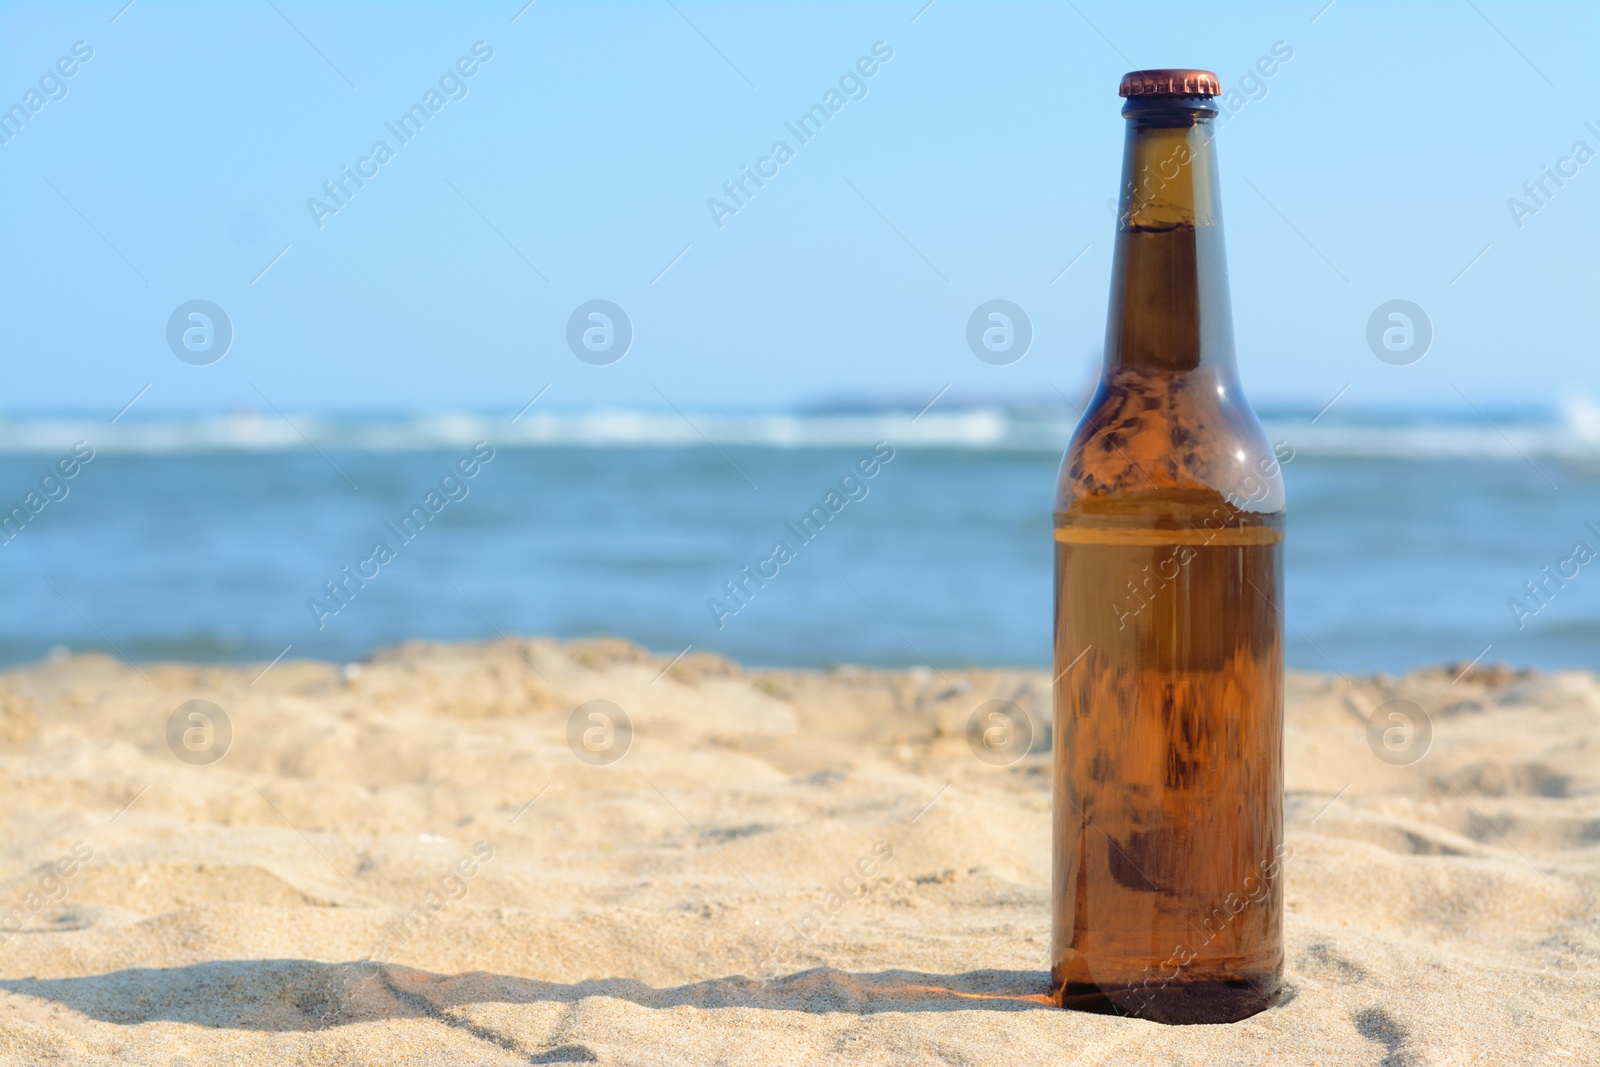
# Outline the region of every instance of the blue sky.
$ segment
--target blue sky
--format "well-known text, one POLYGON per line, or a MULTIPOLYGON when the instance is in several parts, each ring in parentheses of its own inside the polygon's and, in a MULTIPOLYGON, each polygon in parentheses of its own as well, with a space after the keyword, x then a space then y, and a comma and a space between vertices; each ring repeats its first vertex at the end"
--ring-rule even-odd
POLYGON ((1600 152, 1600 112, 1590 87, 1598 18, 1592 5, 1303 3, 1250 5, 894 4, 530 4, 206 4, 111 0, 100 4, 7 5, 0 15, 0 108, 54 94, 0 148, 4 411, 116 410, 147 385, 141 412, 262 405, 305 410, 515 409, 548 384, 551 407, 778 408, 837 394, 931 396, 948 384, 959 394, 1050 399, 1091 375, 1103 333, 1121 134, 1117 80, 1126 69, 1172 65, 1211 67, 1230 88, 1280 41, 1294 53, 1227 122, 1219 143, 1239 358, 1256 403, 1319 407, 1347 385, 1350 406, 1501 407, 1600 397, 1594 244, 1600 161, 1561 164, 1579 140, 1600 152), (1009 367, 978 361, 963 338, 969 314, 991 298, 1015 301, 1033 321, 1033 348, 1009 367), (1409 367, 1380 362, 1363 340, 1371 311, 1392 298, 1421 305, 1435 331, 1428 355, 1409 367), (194 298, 223 307, 235 333, 226 358, 206 367, 179 361, 165 342, 168 316, 194 298), (635 334, 625 358, 606 367, 579 361, 566 345, 568 316, 594 298, 623 307, 635 334), (820 133, 802 145, 785 126, 825 97, 878 44, 881 59, 820 133), (794 153, 736 214, 715 220, 706 203, 784 140, 794 153), (306 204, 383 139, 394 153, 335 214, 317 219, 306 204), (1577 169, 1518 225, 1506 203, 1546 167, 1577 169), (406 144, 385 128, 444 79, 440 108, 406 144), (69 78, 51 74, 80 40, 94 52, 69 78))

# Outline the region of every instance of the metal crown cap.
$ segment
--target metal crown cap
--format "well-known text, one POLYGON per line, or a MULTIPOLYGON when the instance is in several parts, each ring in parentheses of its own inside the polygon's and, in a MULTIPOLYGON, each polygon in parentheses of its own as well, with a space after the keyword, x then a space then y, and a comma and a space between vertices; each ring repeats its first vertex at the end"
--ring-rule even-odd
POLYGON ((1122 77, 1118 95, 1124 97, 1153 95, 1192 96, 1214 97, 1221 94, 1219 78, 1212 72, 1198 69, 1151 69, 1129 72, 1122 77))

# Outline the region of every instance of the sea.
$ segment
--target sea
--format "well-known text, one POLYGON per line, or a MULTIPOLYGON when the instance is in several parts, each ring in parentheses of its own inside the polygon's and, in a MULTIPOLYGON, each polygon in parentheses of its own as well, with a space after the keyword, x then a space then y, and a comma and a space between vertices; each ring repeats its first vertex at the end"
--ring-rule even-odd
MULTIPOLYGON (((269 663, 282 657, 354 662, 407 640, 496 641, 508 636, 621 636, 664 656, 714 651, 748 664, 823 669, 846 664, 896 668, 1043 667, 1049 663, 1052 591, 1051 499, 1061 456, 1078 416, 1065 407, 946 402, 934 405, 832 404, 779 412, 593 410, 339 416, 244 410, 208 415, 0 417, 0 505, 10 517, 0 538, 0 665, 16 665, 91 649, 138 664, 166 660, 269 663)), ((1481 414, 1265 412, 1263 419, 1283 461, 1289 506, 1286 546, 1286 656, 1291 667, 1351 675, 1473 663, 1600 670, 1600 456, 1600 406, 1574 400, 1561 410, 1481 414)))

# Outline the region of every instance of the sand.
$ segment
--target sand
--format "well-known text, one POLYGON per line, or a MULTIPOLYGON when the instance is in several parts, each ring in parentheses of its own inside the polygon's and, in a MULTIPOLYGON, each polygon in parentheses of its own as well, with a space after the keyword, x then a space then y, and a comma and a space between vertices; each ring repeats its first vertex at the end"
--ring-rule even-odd
MULTIPOLYGON (((1015 700, 1044 727, 1049 677, 1027 671, 753 671, 694 651, 674 663, 622 642, 501 641, 479 646, 407 645, 355 667, 292 660, 241 667, 128 664, 80 654, 0 675, 0 777, 6 823, 0 880, 0 1062, 94 1064, 836 1063, 1091 1064, 1583 1064, 1600 1062, 1600 687, 1591 674, 1435 669, 1397 679, 1295 673, 1288 682, 1286 926, 1288 995, 1281 1006, 1233 1026, 1175 1027, 1047 1007, 1050 872, 1048 736, 1009 767, 981 762, 967 745, 968 715, 987 699, 1015 700), (1367 740, 1367 715, 1394 698, 1415 702, 1433 726, 1425 756, 1403 767, 1377 758, 1367 740), (635 733, 615 763, 584 763, 568 743, 568 717, 592 699, 625 708, 635 733), (172 712, 195 698, 223 708, 233 737, 220 761, 222 729, 167 740, 172 712)), ((619 754, 625 734, 591 734, 590 760, 619 754)))

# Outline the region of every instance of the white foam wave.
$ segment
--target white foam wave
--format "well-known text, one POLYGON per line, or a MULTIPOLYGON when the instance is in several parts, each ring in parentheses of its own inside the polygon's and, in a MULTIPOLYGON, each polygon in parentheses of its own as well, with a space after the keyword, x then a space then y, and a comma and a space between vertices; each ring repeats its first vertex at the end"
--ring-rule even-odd
MULTIPOLYGON (((662 412, 619 409, 569 413, 529 412, 516 419, 464 413, 378 418, 244 412, 227 415, 124 419, 115 424, 92 418, 37 417, 0 419, 0 455, 55 455, 82 439, 103 453, 153 456, 191 453, 288 451, 315 447, 326 451, 413 452, 456 449, 486 439, 499 448, 597 447, 738 447, 783 448, 854 447, 886 439, 898 447, 1020 451, 1059 455, 1077 423, 1077 414, 1064 410, 979 407, 954 410, 739 414, 662 412)), ((1413 416, 1351 420, 1270 417, 1265 423, 1272 440, 1287 442, 1299 457, 1406 460, 1553 458, 1578 462, 1600 462, 1600 405, 1578 399, 1568 403, 1562 417, 1540 420, 1457 421, 1413 416)))

